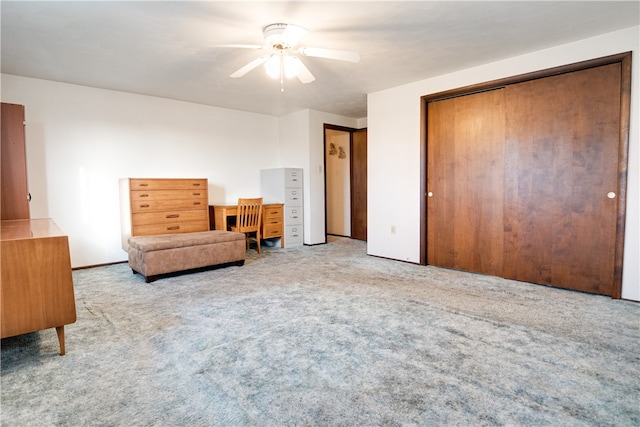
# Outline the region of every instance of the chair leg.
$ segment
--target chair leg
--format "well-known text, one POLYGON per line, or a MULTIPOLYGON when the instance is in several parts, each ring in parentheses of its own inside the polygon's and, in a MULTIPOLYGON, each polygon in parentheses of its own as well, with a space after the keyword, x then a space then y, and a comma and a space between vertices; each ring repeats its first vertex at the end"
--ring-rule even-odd
POLYGON ((260 231, 257 231, 256 234, 256 238, 257 250, 260 255, 261 253, 261 240, 260 231))

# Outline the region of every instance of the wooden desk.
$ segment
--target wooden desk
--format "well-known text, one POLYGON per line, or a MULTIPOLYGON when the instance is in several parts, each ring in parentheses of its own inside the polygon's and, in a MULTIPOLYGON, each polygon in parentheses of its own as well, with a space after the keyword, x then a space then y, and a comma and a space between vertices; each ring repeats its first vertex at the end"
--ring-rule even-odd
POLYGON ((3 338, 55 327, 58 337, 61 355, 65 355, 64 325, 74 323, 76 319, 76 311, 68 239, 51 219, 17 220, 1 221, 0 234, 1 245, 0 249, 2 266, 0 286, 1 301, 0 324, 0 333, 3 338))
MULTIPOLYGON (((280 238, 281 242, 281 248, 284 248, 284 204, 280 203, 268 203, 263 205, 262 220, 262 230, 261 234, 263 238, 280 238)), ((210 228, 216 230, 228 230, 228 218, 237 216, 237 205, 209 205, 210 228)))

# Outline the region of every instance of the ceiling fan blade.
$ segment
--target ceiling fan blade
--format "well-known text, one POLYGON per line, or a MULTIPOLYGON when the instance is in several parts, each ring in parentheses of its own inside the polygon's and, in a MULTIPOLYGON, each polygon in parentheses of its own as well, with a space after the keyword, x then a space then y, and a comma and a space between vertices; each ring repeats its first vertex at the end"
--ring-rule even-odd
POLYGON ((310 83, 314 81, 316 79, 315 78, 308 68, 304 65, 304 63, 297 58, 296 59, 298 60, 299 64, 299 69, 297 75, 298 79, 304 84, 310 83))
POLYGON ((287 25, 282 33, 281 39, 282 43, 289 46, 293 46, 297 45, 299 41, 306 33, 308 29, 292 24, 287 24, 287 25))
POLYGON ((270 57, 270 55, 262 55, 249 63, 230 75, 230 77, 235 78, 241 77, 250 71, 262 64, 266 62, 270 57))
POLYGON ((304 47, 298 49, 299 53, 305 56, 314 57, 333 59, 352 62, 360 62, 360 56, 357 52, 337 50, 320 48, 304 47))

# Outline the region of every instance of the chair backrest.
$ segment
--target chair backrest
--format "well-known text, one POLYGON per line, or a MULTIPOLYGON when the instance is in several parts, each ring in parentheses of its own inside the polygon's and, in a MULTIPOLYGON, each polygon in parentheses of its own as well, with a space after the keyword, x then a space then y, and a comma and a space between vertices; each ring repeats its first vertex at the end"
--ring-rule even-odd
POLYGON ((238 206, 236 220, 237 231, 242 232, 259 231, 261 225, 262 207, 263 198, 238 198, 238 206))

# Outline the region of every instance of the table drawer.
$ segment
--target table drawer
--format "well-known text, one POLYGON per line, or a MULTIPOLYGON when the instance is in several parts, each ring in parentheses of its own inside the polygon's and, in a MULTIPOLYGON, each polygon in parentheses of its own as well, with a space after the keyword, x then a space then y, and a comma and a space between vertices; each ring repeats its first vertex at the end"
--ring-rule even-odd
POLYGON ((208 209, 206 198, 202 199, 191 200, 187 199, 181 200, 139 200, 131 203, 131 212, 134 213, 159 211, 178 210, 200 209, 204 210, 208 209))
POLYGON ((171 211, 159 212, 150 212, 136 213, 132 215, 132 224, 135 226, 155 224, 162 224, 174 222, 189 221, 207 221, 207 211, 203 209, 198 210, 171 211))
POLYGON ((263 217, 266 218, 282 218, 283 212, 282 206, 278 206, 264 206, 263 209, 263 217))
POLYGON ((193 190, 169 190, 139 191, 131 191, 131 201, 133 202, 149 200, 174 200, 189 199, 206 200, 207 196, 205 188, 201 190, 195 189, 193 190))
POLYGON ((265 225, 264 229, 263 230, 263 238, 280 237, 284 235, 284 228, 282 224, 281 223, 279 224, 265 225))
POLYGON ((133 225, 133 235, 137 236, 140 235, 147 235, 164 234, 183 233, 205 231, 209 231, 209 226, 208 221, 204 220, 205 221, 191 221, 168 223, 163 224, 133 225))
POLYGON ((135 178, 129 180, 129 187, 131 191, 144 190, 157 190, 176 189, 180 190, 193 189, 207 189, 207 179, 149 179, 135 178))

